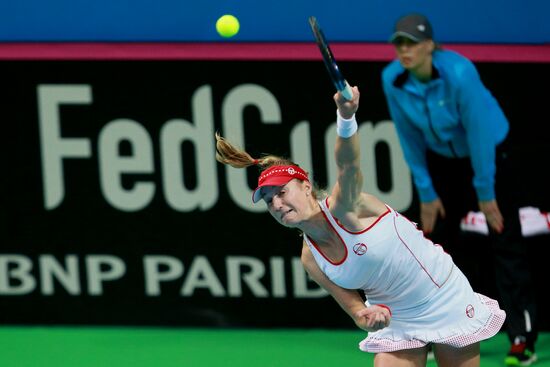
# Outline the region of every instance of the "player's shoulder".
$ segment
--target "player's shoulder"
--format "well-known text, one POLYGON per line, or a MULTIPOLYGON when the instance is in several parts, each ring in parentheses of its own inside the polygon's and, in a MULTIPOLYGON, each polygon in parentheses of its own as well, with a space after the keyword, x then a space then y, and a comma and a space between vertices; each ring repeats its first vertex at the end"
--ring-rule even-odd
POLYGON ((357 209, 359 217, 371 216, 378 217, 383 214, 387 212, 389 207, 380 199, 374 195, 368 193, 362 192, 358 201, 357 209))
POLYGON ((307 244, 305 238, 303 241, 301 255, 301 261, 304 267, 307 268, 311 266, 312 265, 311 261, 315 261, 312 253, 310 248, 307 244))

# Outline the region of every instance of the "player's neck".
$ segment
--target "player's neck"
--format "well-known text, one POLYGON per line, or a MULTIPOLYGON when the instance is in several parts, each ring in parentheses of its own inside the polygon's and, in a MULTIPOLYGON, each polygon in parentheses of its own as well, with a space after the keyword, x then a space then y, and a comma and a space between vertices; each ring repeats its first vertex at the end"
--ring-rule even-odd
POLYGON ((317 245, 325 251, 331 252, 330 249, 334 248, 338 248, 342 243, 340 238, 328 222, 327 223, 323 216, 323 223, 319 222, 319 224, 315 229, 305 232, 309 238, 313 240, 317 245))
POLYGON ((307 221, 300 223, 299 229, 310 237, 314 239, 321 239, 326 237, 327 233, 330 233, 330 228, 323 214, 321 209, 319 207, 312 211, 312 215, 309 217, 307 221))

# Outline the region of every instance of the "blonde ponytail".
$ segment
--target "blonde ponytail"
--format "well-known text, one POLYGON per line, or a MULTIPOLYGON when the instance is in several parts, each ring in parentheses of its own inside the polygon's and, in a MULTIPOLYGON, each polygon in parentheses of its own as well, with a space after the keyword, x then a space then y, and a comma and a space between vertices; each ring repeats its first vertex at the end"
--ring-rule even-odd
MULTIPOLYGON (((229 165, 235 168, 245 168, 256 164, 260 168, 260 172, 273 166, 283 166, 294 165, 299 167, 299 165, 286 158, 274 155, 267 155, 267 154, 260 158, 254 158, 248 153, 232 144, 216 132, 215 136, 216 140, 216 160, 221 163, 229 165)), ((327 197, 328 195, 326 191, 317 187, 316 183, 312 183, 313 187, 312 193, 314 198, 320 200, 327 197)))
POLYGON ((245 168, 258 163, 258 160, 253 158, 245 151, 239 148, 232 144, 224 138, 223 138, 217 131, 215 135, 216 141, 216 160, 221 163, 230 165, 235 168, 245 168))
POLYGON ((262 170, 270 167, 274 165, 296 165, 296 164, 287 159, 273 155, 266 155, 260 158, 254 158, 244 150, 232 144, 217 132, 215 133, 216 142, 216 160, 221 163, 230 165, 235 168, 245 168, 254 165, 258 165, 262 170))

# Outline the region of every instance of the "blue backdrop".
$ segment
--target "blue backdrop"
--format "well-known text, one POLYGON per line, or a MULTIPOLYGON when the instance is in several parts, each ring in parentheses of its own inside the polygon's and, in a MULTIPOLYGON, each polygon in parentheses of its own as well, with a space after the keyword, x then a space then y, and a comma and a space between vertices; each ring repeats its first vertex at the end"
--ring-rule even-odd
POLYGON ((218 17, 227 13, 236 15, 241 23, 241 31, 230 42, 273 41, 311 41, 311 34, 306 19, 311 15, 316 15, 330 39, 336 41, 386 42, 396 18, 411 11, 422 12, 432 19, 438 41, 449 43, 511 43, 538 44, 550 42, 550 26, 546 18, 550 12, 550 0, 463 0, 459 1, 413 0, 362 0, 345 3, 328 0, 291 1, 287 0, 272 1, 244 0, 234 1, 220 0, 198 1, 172 0, 50 0, 5 0, 0 3, 0 41, 174 41, 223 41, 215 30, 215 23, 218 17))

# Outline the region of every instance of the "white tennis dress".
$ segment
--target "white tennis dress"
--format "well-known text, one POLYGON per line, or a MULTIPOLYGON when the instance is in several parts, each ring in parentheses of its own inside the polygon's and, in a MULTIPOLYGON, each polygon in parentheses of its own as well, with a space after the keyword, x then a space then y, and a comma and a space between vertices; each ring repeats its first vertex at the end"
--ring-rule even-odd
POLYGON ((359 343, 359 348, 364 351, 377 353, 422 347, 429 343, 439 343, 462 347, 492 337, 499 331, 505 320, 505 312, 499 308, 498 302, 473 291, 468 281, 443 248, 427 239, 414 223, 390 208, 369 227, 359 232, 351 232, 343 228, 330 212, 326 200, 319 202, 326 219, 339 236, 346 248, 346 256, 337 264, 325 257, 314 242, 306 236, 303 236, 321 270, 336 284, 347 289, 362 289, 367 297, 367 304, 385 304, 391 309, 392 317, 390 325, 382 330, 368 333, 368 337, 359 343))

